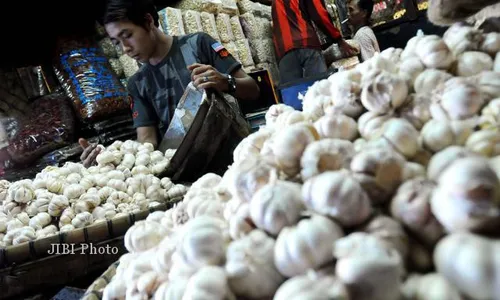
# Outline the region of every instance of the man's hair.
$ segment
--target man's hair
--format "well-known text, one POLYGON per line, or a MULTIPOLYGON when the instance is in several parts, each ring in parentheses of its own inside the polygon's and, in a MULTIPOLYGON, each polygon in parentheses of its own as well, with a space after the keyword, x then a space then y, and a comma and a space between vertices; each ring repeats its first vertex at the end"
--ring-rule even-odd
POLYGON ((366 17, 367 20, 370 20, 373 10, 374 4, 373 0, 358 0, 358 5, 360 9, 366 11, 367 14, 366 17))
POLYGON ((113 22, 125 21, 129 21, 139 26, 145 26, 146 22, 146 15, 150 14, 153 18, 155 26, 159 27, 159 17, 155 6, 152 0, 108 0, 105 13, 103 19, 103 24, 107 24, 113 22))

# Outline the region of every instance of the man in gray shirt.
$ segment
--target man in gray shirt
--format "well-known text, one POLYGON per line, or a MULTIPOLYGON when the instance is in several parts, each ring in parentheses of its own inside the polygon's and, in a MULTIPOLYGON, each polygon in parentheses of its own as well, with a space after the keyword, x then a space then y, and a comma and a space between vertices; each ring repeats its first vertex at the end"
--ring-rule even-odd
MULTIPOLYGON (((137 73, 128 80, 128 88, 135 128, 137 129, 137 140, 142 143, 149 142, 156 147, 159 143, 158 138, 168 126, 178 102, 183 94, 187 85, 192 81, 196 87, 204 89, 211 88, 223 93, 229 93, 239 100, 246 101, 256 100, 259 95, 259 88, 256 82, 242 70, 241 66, 223 46, 210 36, 204 33, 199 33, 177 37, 165 35, 159 28, 158 14, 151 0, 109 0, 104 18, 105 29, 113 42, 117 45, 121 45, 125 53, 143 64, 137 73)), ((84 150, 81 158, 84 165, 89 166, 93 163, 100 150, 96 145, 90 145, 85 139, 80 139, 80 143, 84 150)))

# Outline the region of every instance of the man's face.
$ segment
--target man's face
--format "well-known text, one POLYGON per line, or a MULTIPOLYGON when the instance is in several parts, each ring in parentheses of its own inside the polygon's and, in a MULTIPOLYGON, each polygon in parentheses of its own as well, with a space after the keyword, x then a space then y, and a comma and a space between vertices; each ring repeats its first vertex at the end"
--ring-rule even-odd
POLYGON ((361 24, 365 16, 365 13, 359 8, 357 0, 352 0, 348 2, 348 14, 349 22, 352 26, 353 25, 361 24))
POLYGON ((106 24, 105 28, 114 45, 121 45, 124 53, 138 61, 143 63, 148 61, 154 50, 154 45, 152 36, 150 31, 129 21, 119 21, 106 24))

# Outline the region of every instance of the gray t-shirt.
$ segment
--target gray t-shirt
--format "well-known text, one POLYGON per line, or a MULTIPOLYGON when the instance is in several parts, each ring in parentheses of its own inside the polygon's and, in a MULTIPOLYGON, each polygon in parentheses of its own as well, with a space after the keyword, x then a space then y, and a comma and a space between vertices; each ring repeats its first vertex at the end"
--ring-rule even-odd
POLYGON ((158 126, 161 134, 167 129, 178 103, 191 79, 191 73, 186 67, 194 63, 199 63, 213 66, 221 73, 230 74, 241 68, 241 64, 234 59, 221 44, 206 33, 196 33, 188 35, 173 37, 172 46, 167 56, 157 65, 144 64, 128 81, 128 91, 131 98, 134 127, 158 126))

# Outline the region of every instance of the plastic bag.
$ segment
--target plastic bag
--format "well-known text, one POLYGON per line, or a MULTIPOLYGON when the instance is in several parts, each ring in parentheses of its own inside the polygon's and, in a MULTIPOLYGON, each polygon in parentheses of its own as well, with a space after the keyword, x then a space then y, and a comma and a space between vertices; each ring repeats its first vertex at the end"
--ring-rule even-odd
POLYGON ((19 119, 14 117, 2 117, 0 120, 0 125, 5 132, 7 136, 7 139, 10 140, 15 136, 17 135, 19 131, 20 125, 19 119))
POLYGON ((218 34, 217 29, 215 18, 213 14, 205 12, 203 12, 199 15, 201 15, 201 19, 202 23, 203 31, 208 34, 216 40, 220 41, 220 38, 218 34))
POLYGON ((190 34, 203 31, 203 29, 201 21, 201 16, 199 12, 192 10, 185 10, 187 11, 183 11, 183 18, 185 30, 187 34, 190 34))
POLYGON ((40 66, 34 67, 28 67, 18 68, 17 71, 19 78, 24 89, 26 95, 28 99, 33 99, 45 95, 49 93, 47 84, 44 72, 40 66))
POLYGON ((136 130, 133 125, 134 124, 130 124, 130 125, 115 129, 112 131, 104 133, 99 135, 99 139, 101 144, 106 146, 118 140, 124 141, 127 140, 136 140, 137 137, 136 130))
POLYGON ((127 79, 134 75, 139 69, 139 65, 138 65, 137 61, 125 54, 121 56, 120 56, 119 60, 123 68, 124 74, 127 79))
POLYGON ((241 24, 240 21, 239 16, 233 16, 235 17, 231 17, 230 21, 232 30, 235 40, 240 40, 245 39, 245 35, 241 24))
POLYGON ((22 164, 28 164, 34 161, 43 155, 55 149, 65 146, 71 142, 74 138, 75 124, 73 113, 68 100, 65 96, 58 94, 52 94, 38 99, 32 103, 32 109, 30 114, 26 116, 26 120, 24 121, 19 133, 9 142, 8 151, 13 161, 22 164))
POLYGON ((133 125, 133 121, 132 116, 128 113, 123 115, 122 115, 111 118, 107 120, 103 121, 93 124, 93 128, 96 132, 100 134, 109 132, 125 126, 133 125))
POLYGON ((109 37, 105 37, 98 42, 105 56, 109 58, 113 58, 117 57, 117 54, 115 45, 114 45, 109 37))
MULTIPOLYGON (((83 152, 83 150, 79 143, 73 143, 71 145, 57 149, 44 155, 38 160, 37 159, 36 165, 56 165, 60 166, 69 161, 79 161, 80 157, 83 152)), ((97 144, 100 142, 98 137, 93 137, 86 140, 91 144, 97 144)))
POLYGON ((222 4, 221 0, 203 0, 201 1, 201 5, 200 7, 201 11, 209 13, 216 14, 222 9, 222 4))
POLYGON ((232 30, 230 16, 227 14, 222 13, 217 15, 216 20, 216 24, 218 33, 222 42, 227 43, 235 40, 232 30))
POLYGON ((251 47, 250 49, 249 43, 247 39, 242 39, 244 40, 237 40, 235 43, 237 50, 238 56, 242 65, 245 67, 253 66, 255 65, 252 56, 251 47))
POLYGON ((273 35, 271 23, 268 19, 264 18, 257 18, 257 21, 260 26, 258 36, 260 36, 262 38, 271 38, 272 40, 273 35))
POLYGON ((222 0, 222 4, 221 8, 219 12, 221 13, 225 13, 231 16, 235 16, 239 14, 239 12, 237 4, 235 0, 222 0))
POLYGON ((257 23, 257 19, 254 15, 250 13, 247 13, 240 16, 240 22, 245 36, 249 39, 257 39, 260 37, 259 33, 261 25, 257 23))
POLYGON ((239 58, 237 48, 234 42, 230 42, 228 43, 223 43, 223 45, 230 54, 238 61, 239 61, 239 58))
POLYGON ((71 100, 76 109, 81 120, 88 123, 94 122, 129 109, 129 105, 125 88, 120 83, 119 79, 114 73, 108 60, 103 54, 96 43, 89 39, 81 39, 77 40, 67 40, 62 43, 59 56, 54 66, 55 73, 66 94, 71 100))
POLYGON ((163 32, 169 35, 174 36, 184 35, 185 33, 182 17, 182 13, 181 10, 174 8, 168 7, 158 12, 159 16, 160 22, 163 28, 163 32))
POLYGON ((241 14, 252 13, 253 13, 253 7, 254 9, 253 2, 249 0, 238 0, 237 3, 238 8, 241 14))
POLYGON ((258 63, 272 62, 272 57, 274 49, 273 43, 271 39, 258 39, 254 40, 249 40, 249 42, 252 52, 252 56, 255 62, 255 63, 260 64, 258 63))
POLYGON ((265 18, 270 21, 272 20, 272 11, 271 6, 266 5, 262 5, 262 17, 265 18))
POLYGON ((109 62, 113 70, 118 77, 121 78, 125 77, 123 66, 118 58, 111 58, 110 57, 109 62))

